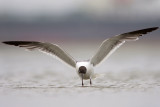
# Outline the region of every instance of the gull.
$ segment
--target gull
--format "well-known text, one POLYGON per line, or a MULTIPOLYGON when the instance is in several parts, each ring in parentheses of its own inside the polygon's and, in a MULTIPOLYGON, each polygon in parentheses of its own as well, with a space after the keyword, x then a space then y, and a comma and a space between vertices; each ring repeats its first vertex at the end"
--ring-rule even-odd
POLYGON ((68 64, 70 66, 74 68, 81 79, 82 81, 82 86, 84 86, 83 80, 90 80, 90 85, 92 85, 92 79, 95 78, 94 69, 94 67, 100 64, 103 60, 108 58, 114 51, 127 41, 135 41, 139 39, 139 37, 143 35, 144 34, 146 34, 155 30, 159 28, 157 27, 151 27, 153 28, 148 28, 134 31, 114 36, 103 41, 100 46, 96 53, 90 59, 83 61, 77 61, 63 49, 59 47, 59 46, 55 44, 39 42, 35 41, 7 41, 1 42, 10 45, 12 45, 27 48, 28 50, 32 50, 37 49, 43 52, 48 53, 54 56, 56 56, 64 62, 68 64))

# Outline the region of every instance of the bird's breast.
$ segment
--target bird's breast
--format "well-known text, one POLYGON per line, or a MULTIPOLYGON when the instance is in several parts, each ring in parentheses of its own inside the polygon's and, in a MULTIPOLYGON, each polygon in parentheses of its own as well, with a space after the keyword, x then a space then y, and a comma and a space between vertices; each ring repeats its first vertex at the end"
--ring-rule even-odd
POLYGON ((79 68, 83 66, 86 68, 86 72, 87 73, 83 74, 83 79, 88 79, 92 78, 94 72, 93 69, 93 65, 89 63, 91 62, 86 62, 88 61, 84 62, 86 61, 82 62, 77 62, 76 66, 76 70, 78 74, 80 77, 81 78, 82 78, 82 74, 80 73, 79 72, 79 68))

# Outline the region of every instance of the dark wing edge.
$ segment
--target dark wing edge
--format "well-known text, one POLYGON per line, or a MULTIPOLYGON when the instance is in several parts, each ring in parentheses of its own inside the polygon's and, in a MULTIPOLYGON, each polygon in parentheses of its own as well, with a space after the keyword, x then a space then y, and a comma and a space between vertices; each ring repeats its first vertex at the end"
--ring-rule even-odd
MULTIPOLYGON (((122 35, 116 35, 120 37, 119 38, 126 40, 137 40, 139 36, 141 36, 148 33, 158 29, 160 27, 151 27, 153 28, 148 28, 134 31, 121 34, 122 35)), ((116 37, 116 36, 115 35, 115 37, 116 37)))
POLYGON ((26 48, 30 50, 38 49, 46 53, 48 53, 52 55, 56 56, 60 59, 68 64, 74 68, 76 67, 76 62, 73 57, 68 54, 67 52, 62 49, 57 45, 49 43, 45 43, 32 41, 3 41, 5 42, 1 42, 8 45, 12 45, 26 48))
POLYGON ((134 31, 126 33, 121 34, 110 38, 103 41, 100 46, 98 50, 95 55, 91 57, 90 61, 91 65, 92 63, 94 67, 95 66, 99 64, 105 59, 107 58, 126 41, 134 41, 139 39, 139 36, 142 36, 144 34, 148 34, 146 33, 151 32, 158 29, 160 27, 151 27, 153 28, 148 28, 134 31))

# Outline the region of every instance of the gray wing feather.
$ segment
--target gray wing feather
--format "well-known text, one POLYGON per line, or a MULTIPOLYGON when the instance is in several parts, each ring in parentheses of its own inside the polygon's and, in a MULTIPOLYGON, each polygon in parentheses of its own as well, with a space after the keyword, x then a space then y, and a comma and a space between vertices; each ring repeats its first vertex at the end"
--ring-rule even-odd
POLYGON ((65 62, 71 66, 75 68, 76 66, 76 61, 66 52, 57 45, 49 43, 45 43, 32 41, 4 41, 6 42, 2 42, 9 45, 12 45, 26 48, 30 50, 38 49, 42 51, 43 52, 48 53, 52 55, 57 56, 57 57, 65 62))
POLYGON ((139 39, 139 36, 143 36, 141 35, 146 34, 149 32, 151 32, 159 28, 157 27, 152 27, 154 28, 150 28, 134 31, 130 32, 115 36, 111 38, 104 40, 100 46, 100 47, 96 53, 90 60, 91 64, 93 64, 93 66, 95 66, 102 62, 103 60, 107 58, 118 48, 124 43, 126 42, 124 41, 134 41, 139 39))

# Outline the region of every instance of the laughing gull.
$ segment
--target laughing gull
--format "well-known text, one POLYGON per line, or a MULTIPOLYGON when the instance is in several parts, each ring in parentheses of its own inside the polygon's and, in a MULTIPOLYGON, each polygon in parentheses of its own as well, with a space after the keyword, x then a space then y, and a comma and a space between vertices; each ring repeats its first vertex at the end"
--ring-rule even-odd
POLYGON ((96 53, 96 54, 92 56, 89 60, 85 61, 77 61, 65 51, 57 45, 55 44, 47 43, 32 41, 4 41, 3 43, 10 45, 12 45, 26 48, 30 50, 38 49, 42 51, 50 54, 54 56, 56 56, 63 61, 72 67, 75 68, 77 73, 82 80, 82 86, 84 85, 83 83, 83 79, 88 80, 86 79, 90 79, 90 86, 92 83, 91 79, 95 77, 94 71, 93 68, 102 62, 102 60, 106 59, 107 58, 118 48, 127 41, 134 41, 140 39, 138 38, 144 34, 148 34, 146 33, 151 32, 159 28, 157 27, 151 27, 153 28, 148 28, 134 31, 117 35, 113 37, 107 39, 103 41, 96 53))

